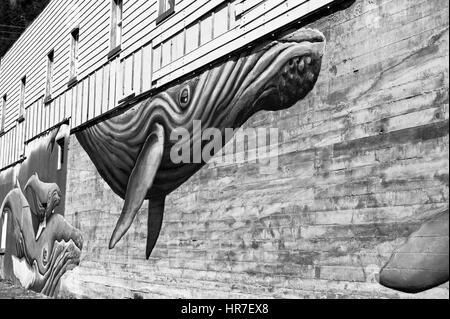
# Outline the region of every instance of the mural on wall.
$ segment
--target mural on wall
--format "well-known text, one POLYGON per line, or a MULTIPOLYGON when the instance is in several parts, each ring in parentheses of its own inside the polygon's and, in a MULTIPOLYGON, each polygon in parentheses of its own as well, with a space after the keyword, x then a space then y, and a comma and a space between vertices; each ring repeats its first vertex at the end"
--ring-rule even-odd
POLYGON ((397 248, 386 265, 383 268, 380 273, 380 283, 385 286, 393 289, 409 293, 416 293, 424 291, 443 284, 449 280, 449 209, 437 214, 423 224, 420 229, 410 235, 405 244, 397 248))
MULTIPOLYGON (((239 128, 253 115, 260 111, 275 111, 289 108, 301 100, 313 89, 319 76, 325 45, 325 38, 318 30, 304 29, 293 34, 251 49, 220 64, 181 84, 176 85, 112 118, 77 133, 77 138, 103 178, 115 193, 124 200, 124 206, 109 243, 109 248, 114 248, 130 227, 144 201, 149 199, 146 257, 149 258, 158 238, 162 225, 166 196, 175 190, 205 165, 205 161, 175 164, 171 159, 170 152, 176 142, 169 137, 179 126, 190 132, 190 138, 183 142, 191 154, 202 152, 209 144, 198 135, 194 134, 194 121, 201 121, 202 129, 217 128, 222 132, 227 128, 239 128), (200 143, 201 149, 194 149, 200 143)), ((394 289, 410 292, 419 292, 436 286, 448 280, 448 211, 439 228, 425 225, 395 252, 380 274, 380 283, 394 289), (404 259, 407 250, 414 259, 412 263, 404 259), (424 233, 433 233, 432 239, 425 239, 424 233), (426 240, 431 240, 433 245, 424 245, 426 240)), ((225 138, 222 147, 230 140, 225 138)))
POLYGON ((0 208, 2 223, 6 223, 3 228, 7 232, 3 235, 6 241, 3 263, 4 278, 17 281, 25 288, 51 296, 57 296, 61 276, 68 270, 79 264, 82 246, 82 239, 81 232, 72 226, 64 219, 61 204, 63 200, 63 192, 56 182, 45 182, 40 178, 38 171, 45 175, 46 179, 61 182, 65 180, 64 165, 60 166, 65 151, 54 147, 56 136, 60 142, 68 136, 68 129, 65 130, 65 136, 58 136, 59 128, 46 136, 31 143, 38 145, 35 149, 31 148, 29 156, 23 164, 16 168, 8 177, 13 180, 13 187, 2 200, 0 208))
POLYGON ((249 52, 245 52, 221 64, 182 84, 169 89, 115 117, 78 133, 77 138, 94 163, 99 172, 115 193, 125 200, 123 210, 110 241, 110 248, 114 248, 117 243, 128 230, 145 199, 150 199, 146 256, 149 257, 159 235, 163 218, 165 197, 181 185, 199 170, 206 162, 174 164, 170 158, 170 150, 176 142, 170 140, 171 133, 180 126, 190 132, 190 139, 184 141, 193 154, 202 150, 193 150, 193 146, 200 142, 203 149, 207 144, 200 136, 193 136, 193 121, 201 121, 202 129, 216 128, 222 131, 226 128, 238 128, 254 114, 262 110, 276 110, 290 107, 303 98, 312 90, 318 78, 326 39, 319 31, 305 29, 292 36, 286 37, 255 48, 249 52))

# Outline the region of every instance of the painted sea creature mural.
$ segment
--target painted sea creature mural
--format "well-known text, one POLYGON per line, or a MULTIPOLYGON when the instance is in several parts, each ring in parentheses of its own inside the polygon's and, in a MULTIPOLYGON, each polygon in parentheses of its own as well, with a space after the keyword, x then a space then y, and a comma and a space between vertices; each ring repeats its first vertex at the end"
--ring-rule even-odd
MULTIPOLYGON (((325 37, 318 30, 304 29, 294 34, 259 46, 248 52, 244 52, 218 65, 135 106, 121 114, 78 133, 77 138, 90 157, 101 175, 115 193, 125 200, 122 212, 111 238, 109 247, 113 248, 128 230, 145 199, 149 199, 148 226, 146 257, 149 258, 159 235, 163 219, 165 198, 204 166, 205 162, 175 164, 170 157, 170 151, 176 142, 170 140, 171 132, 180 127, 190 132, 190 138, 184 141, 185 145, 191 149, 191 153, 200 152, 209 144, 193 132, 194 121, 201 121, 202 129, 216 128, 222 132, 227 128, 239 128, 253 115, 261 110, 274 111, 289 108, 302 99, 313 89, 320 73, 322 57, 325 46, 325 37), (201 150, 192 149, 197 143, 201 143, 201 150)), ((222 146, 228 141, 224 139, 222 146)))
POLYGON ((410 235, 406 242, 395 250, 388 263, 383 268, 380 273, 380 283, 385 286, 393 289, 409 293, 416 293, 424 291, 443 284, 449 280, 449 209, 437 214, 424 223, 419 229, 410 235))
POLYGON ((33 175, 25 188, 27 196, 23 193, 19 184, 5 198, 1 207, 1 213, 9 215, 11 229, 16 247, 11 247, 13 252, 11 255, 14 275, 25 288, 51 296, 55 295, 61 276, 68 270, 79 264, 82 246, 82 239, 81 232, 70 225, 61 215, 53 213, 60 200, 60 192, 58 186, 53 183, 44 183, 40 181, 37 175, 33 175))
POLYGON ((54 211, 54 208, 60 204, 61 194, 59 187, 54 183, 45 183, 41 182, 37 174, 34 174, 28 181, 25 187, 25 192, 27 201, 30 206, 30 209, 35 218, 33 218, 34 223, 33 227, 36 235, 36 240, 38 240, 43 230, 45 229, 47 220, 50 218, 54 211))
MULTIPOLYGON (((166 196, 175 190, 205 165, 205 161, 184 163, 173 163, 170 152, 176 142, 170 139, 172 133, 180 127, 189 132, 191 136, 183 142, 191 155, 204 151, 209 142, 202 139, 200 134, 195 134, 194 121, 200 121, 203 129, 215 128, 223 132, 227 128, 238 129, 253 115, 260 111, 275 111, 289 108, 302 99, 313 89, 319 76, 326 40, 321 32, 309 29, 303 29, 292 34, 258 46, 229 59, 180 84, 175 85, 114 117, 79 132, 75 135, 103 178, 115 193, 125 201, 119 219, 110 239, 109 248, 113 249, 128 230, 145 200, 149 200, 146 255, 148 260, 156 243, 162 226, 166 196), (195 148, 200 142, 201 148, 195 148)), ((402 291, 411 292, 423 291, 448 281, 448 210, 446 219, 441 221, 440 227, 425 225, 394 253, 391 259, 381 272, 379 281, 385 286, 402 291), (424 239, 423 233, 436 235, 432 238, 424 239), (405 256, 414 258, 411 263, 405 256), (409 256, 403 253, 409 251, 409 256)), ((230 140, 225 138, 222 142, 221 148, 230 140)))
POLYGON ((81 231, 69 224, 64 217, 64 203, 66 172, 66 164, 63 160, 66 150, 60 148, 64 140, 69 137, 68 125, 63 125, 29 143, 25 161, 0 175, 1 183, 6 186, 11 180, 10 188, 2 188, 0 194, 0 221, 3 226, 1 230, 5 245, 3 253, 3 278, 16 282, 26 288, 52 297, 57 296, 62 275, 79 264, 83 243, 81 231))

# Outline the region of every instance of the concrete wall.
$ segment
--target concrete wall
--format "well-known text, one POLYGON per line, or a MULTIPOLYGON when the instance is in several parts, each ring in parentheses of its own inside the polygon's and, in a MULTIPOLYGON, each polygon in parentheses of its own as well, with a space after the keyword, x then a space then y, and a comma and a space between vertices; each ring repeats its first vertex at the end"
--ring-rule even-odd
POLYGON ((194 298, 227 297, 366 298, 449 297, 448 284, 417 295, 406 295, 383 287, 376 282, 377 273, 398 246, 428 217, 448 207, 449 195, 448 70, 449 9, 447 1, 377 0, 358 0, 346 9, 326 15, 306 26, 321 30, 326 35, 328 42, 321 75, 315 89, 306 99, 287 111, 257 114, 246 125, 250 127, 278 127, 280 131, 280 169, 272 175, 263 174, 264 167, 254 163, 220 166, 208 165, 167 199, 162 233, 149 261, 145 261, 145 243, 147 222, 146 204, 128 233, 113 251, 108 250, 108 241, 124 203, 108 187, 74 137, 70 141, 66 206, 66 219, 83 233, 84 243, 80 266, 63 277, 61 287, 65 294, 80 297, 189 297, 194 298))

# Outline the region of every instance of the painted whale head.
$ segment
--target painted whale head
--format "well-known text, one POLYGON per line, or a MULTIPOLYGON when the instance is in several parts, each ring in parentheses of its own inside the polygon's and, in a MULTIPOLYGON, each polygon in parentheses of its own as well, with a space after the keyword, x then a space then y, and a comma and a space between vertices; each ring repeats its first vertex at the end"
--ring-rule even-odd
POLYGON ((303 29, 293 35, 287 36, 272 42, 264 47, 255 49, 263 52, 261 56, 256 53, 259 59, 257 63, 247 77, 236 97, 238 100, 242 100, 249 104, 246 106, 258 111, 262 110, 273 111, 289 108, 302 99, 312 90, 319 76, 323 56, 325 47, 325 37, 318 31, 310 29, 303 29))
MULTIPOLYGON (((311 29, 302 29, 292 34, 270 41, 244 51, 240 54, 202 73, 193 79, 172 87, 157 96, 160 101, 166 102, 169 110, 189 112, 190 107, 210 111, 214 114, 214 118, 205 118, 205 116, 195 116, 190 118, 201 119, 205 126, 212 126, 219 127, 232 124, 236 127, 240 126, 252 115, 261 110, 272 111, 287 109, 305 97, 314 87, 319 76, 326 43, 324 35, 319 31, 311 29)), ((187 125, 189 121, 173 123, 169 118, 168 124, 187 125)))

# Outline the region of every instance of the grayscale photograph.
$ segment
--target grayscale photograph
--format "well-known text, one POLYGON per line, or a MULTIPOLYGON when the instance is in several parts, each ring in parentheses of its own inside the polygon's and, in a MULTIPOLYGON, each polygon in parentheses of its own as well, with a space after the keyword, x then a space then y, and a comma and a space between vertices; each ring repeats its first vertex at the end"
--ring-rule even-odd
POLYGON ((171 301, 163 307, 177 318, 281 318, 282 308, 300 307, 299 300, 340 299, 449 299, 449 2, 442 0, 0 0, 0 299, 78 300, 83 299, 135 299, 171 301))

